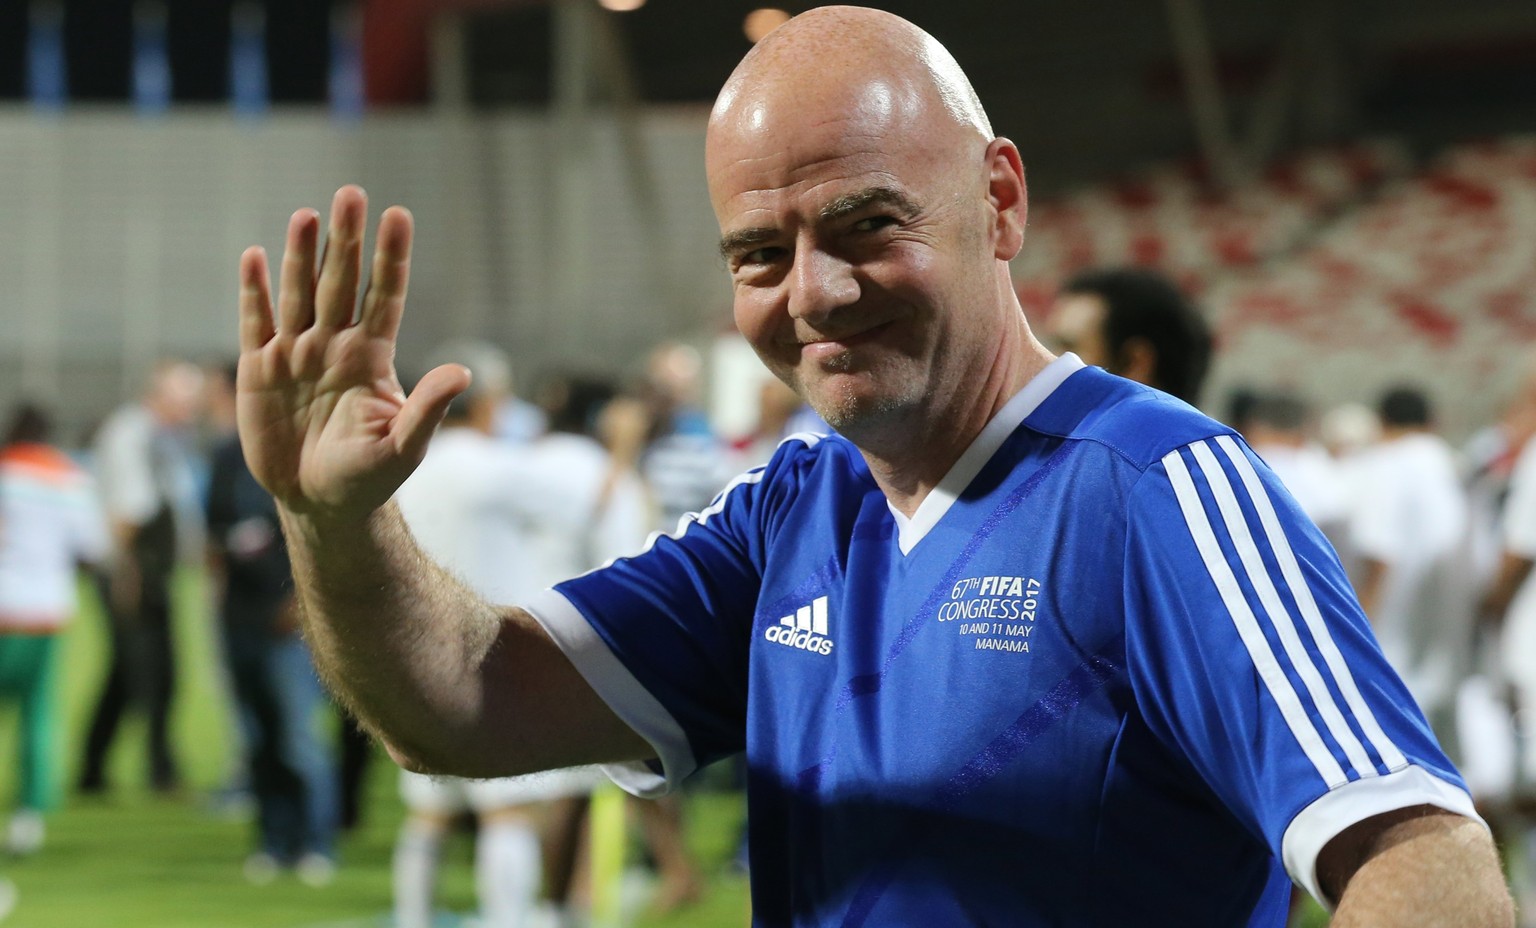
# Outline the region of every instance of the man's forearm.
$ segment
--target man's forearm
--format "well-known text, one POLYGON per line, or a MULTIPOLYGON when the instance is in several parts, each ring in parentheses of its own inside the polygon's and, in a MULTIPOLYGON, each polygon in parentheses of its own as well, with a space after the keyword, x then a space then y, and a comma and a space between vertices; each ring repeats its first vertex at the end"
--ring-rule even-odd
POLYGON ((609 711, 527 612, 489 605, 428 558, 412 539, 393 502, 374 512, 363 524, 325 524, 307 516, 282 515, 305 632, 321 676, 365 724, 383 738, 400 761, 413 768, 472 776, 495 776, 579 763, 647 757, 647 746, 609 711))
POLYGON ((1488 928, 1511 928, 1515 924, 1513 904, 1504 883, 1496 851, 1487 830, 1475 821, 1448 814, 1438 814, 1400 822, 1383 834, 1377 846, 1348 882, 1331 925, 1335 928, 1365 928, 1369 926, 1488 928))
POLYGON ((326 523, 308 515, 281 514, 306 636, 318 673, 355 714, 399 751, 428 765, 453 743, 472 739, 483 706, 481 694, 470 683, 497 638, 498 614, 429 560, 416 545, 392 503, 372 513, 363 524, 326 523))

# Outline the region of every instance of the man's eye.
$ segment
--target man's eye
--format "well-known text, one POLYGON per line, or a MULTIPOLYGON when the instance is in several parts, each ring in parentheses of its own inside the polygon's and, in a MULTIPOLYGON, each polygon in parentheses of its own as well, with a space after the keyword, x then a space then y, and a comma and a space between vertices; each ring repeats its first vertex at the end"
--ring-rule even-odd
POLYGON ((853 227, 855 231, 862 232, 871 232, 895 224, 897 220, 893 217, 889 216, 875 216, 862 219, 855 223, 853 227))
POLYGON ((739 263, 745 265, 766 264, 776 260, 783 252, 782 248, 771 246, 755 249, 745 253, 739 258, 739 263))

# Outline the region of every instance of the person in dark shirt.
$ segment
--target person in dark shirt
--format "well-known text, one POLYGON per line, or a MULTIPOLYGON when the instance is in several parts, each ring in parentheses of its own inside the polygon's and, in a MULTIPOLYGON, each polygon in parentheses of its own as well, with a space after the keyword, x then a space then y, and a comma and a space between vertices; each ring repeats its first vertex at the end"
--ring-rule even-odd
POLYGON ((334 875, 334 837, 337 821, 337 781, 328 747, 315 735, 315 716, 325 702, 306 647, 298 633, 289 562, 272 497, 257 483, 246 465, 238 439, 233 437, 214 450, 208 500, 209 540, 215 576, 221 581, 220 609, 229 671, 237 711, 246 734, 250 784, 257 803, 258 850, 245 860, 246 877, 259 884, 272 880, 280 868, 294 866, 303 881, 322 885, 334 875))
POLYGON ((1213 339, 1209 325, 1199 311, 1171 280, 1159 273, 1141 268, 1117 268, 1083 271, 1064 283, 1049 322, 1049 337, 1059 351, 1074 351, 1087 363, 1171 394, 1193 405, 1198 403, 1200 392, 1212 356, 1213 339))

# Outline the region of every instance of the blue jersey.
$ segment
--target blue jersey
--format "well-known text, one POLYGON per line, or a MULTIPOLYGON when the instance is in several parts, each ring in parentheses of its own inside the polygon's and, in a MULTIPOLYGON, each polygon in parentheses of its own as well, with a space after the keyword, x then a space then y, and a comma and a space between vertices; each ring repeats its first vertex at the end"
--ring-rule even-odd
POLYGON ((678 535, 658 538, 644 554, 556 587, 531 608, 609 705, 655 747, 658 761, 629 775, 632 788, 657 787, 719 757, 746 750, 754 921, 761 926, 1284 925, 1290 875, 1317 895, 1313 864, 1323 844, 1350 824, 1380 812, 1425 803, 1474 816, 1469 796, 1398 677, 1386 665, 1331 548, 1237 435, 1172 398, 1090 368, 1070 355, 1056 361, 1007 404, 909 521, 892 511, 854 446, 837 437, 789 439, 765 467, 745 474, 678 535))

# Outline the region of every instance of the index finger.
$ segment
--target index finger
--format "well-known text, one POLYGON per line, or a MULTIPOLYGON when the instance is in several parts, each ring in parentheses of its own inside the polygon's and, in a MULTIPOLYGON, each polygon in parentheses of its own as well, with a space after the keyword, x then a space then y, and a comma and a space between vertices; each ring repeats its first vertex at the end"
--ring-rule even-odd
POLYGON ((393 206, 383 212, 379 224, 370 280, 363 301, 359 323, 368 335, 393 339, 397 336, 408 286, 413 232, 413 219, 410 211, 400 206, 393 206))
POLYGON ((239 295, 239 339, 241 352, 259 349, 274 337, 275 333, 272 310, 269 275, 266 253, 260 246, 252 246, 242 254, 239 267, 240 282, 239 295))

